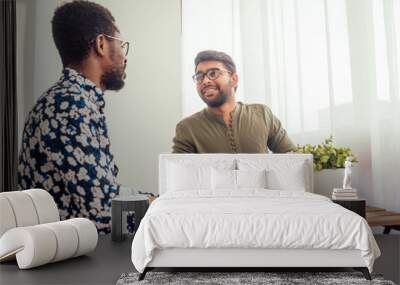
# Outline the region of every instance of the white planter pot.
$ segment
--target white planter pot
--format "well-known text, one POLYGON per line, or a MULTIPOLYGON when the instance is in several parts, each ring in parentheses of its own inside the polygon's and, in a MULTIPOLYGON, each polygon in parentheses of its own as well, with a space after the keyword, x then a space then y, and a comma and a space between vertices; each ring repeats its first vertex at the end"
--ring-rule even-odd
POLYGON ((331 198, 332 194, 333 188, 341 188, 342 186, 344 174, 344 170, 345 169, 342 168, 338 169, 325 169, 321 171, 314 171, 314 193, 326 196, 327 197, 331 198))

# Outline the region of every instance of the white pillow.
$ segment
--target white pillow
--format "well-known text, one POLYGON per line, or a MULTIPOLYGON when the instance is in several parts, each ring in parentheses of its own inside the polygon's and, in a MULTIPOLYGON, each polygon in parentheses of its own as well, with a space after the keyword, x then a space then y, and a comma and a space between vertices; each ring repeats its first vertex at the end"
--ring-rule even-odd
POLYGON ((216 190, 221 189, 225 189, 236 190, 237 186, 236 185, 236 170, 228 169, 220 169, 212 168, 212 189, 216 190))
POLYGON ((307 186, 306 180, 304 167, 305 167, 304 163, 296 165, 288 171, 280 171, 275 169, 267 171, 268 188, 275 190, 285 190, 302 191, 306 191, 306 184, 307 186))
POLYGON ((236 190, 242 188, 267 188, 267 174, 266 170, 233 170, 225 169, 227 170, 213 168, 211 172, 212 174, 212 189, 216 190, 221 189, 225 189, 236 190))
POLYGON ((211 167, 201 166, 186 165, 173 163, 171 162, 168 166, 167 187, 168 191, 181 191, 197 189, 211 189, 211 167))
POLYGON ((239 170, 261 170, 265 169, 267 174, 267 189, 280 190, 307 191, 309 183, 306 178, 309 170, 305 161, 301 160, 286 159, 278 156, 276 159, 271 158, 269 159, 238 159, 238 166, 239 170))
POLYGON ((242 188, 267 188, 268 184, 267 183, 267 172, 264 168, 263 170, 238 170, 236 171, 237 177, 237 186, 239 189, 242 188))

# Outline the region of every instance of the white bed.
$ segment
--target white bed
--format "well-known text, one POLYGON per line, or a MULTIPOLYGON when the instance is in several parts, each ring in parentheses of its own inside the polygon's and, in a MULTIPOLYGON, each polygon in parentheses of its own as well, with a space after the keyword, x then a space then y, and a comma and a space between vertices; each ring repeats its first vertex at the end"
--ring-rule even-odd
POLYGON ((143 278, 147 270, 157 267, 286 267, 352 267, 360 269, 368 279, 375 260, 381 254, 367 222, 356 214, 332 202, 327 198, 313 193, 313 180, 312 159, 311 155, 283 154, 162 154, 159 163, 159 185, 160 197, 154 201, 140 224, 132 244, 132 262, 143 278))

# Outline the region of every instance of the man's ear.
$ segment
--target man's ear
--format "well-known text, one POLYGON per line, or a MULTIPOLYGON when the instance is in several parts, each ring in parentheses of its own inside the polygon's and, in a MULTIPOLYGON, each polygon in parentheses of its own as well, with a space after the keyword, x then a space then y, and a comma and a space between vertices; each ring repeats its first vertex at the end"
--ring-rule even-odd
POLYGON ((234 87, 234 88, 238 86, 238 84, 239 78, 237 73, 233 73, 231 76, 232 87, 234 87))
POLYGON ((94 47, 94 51, 97 55, 102 57, 105 56, 106 52, 107 47, 108 49, 107 40, 104 35, 98 35, 95 40, 94 47))

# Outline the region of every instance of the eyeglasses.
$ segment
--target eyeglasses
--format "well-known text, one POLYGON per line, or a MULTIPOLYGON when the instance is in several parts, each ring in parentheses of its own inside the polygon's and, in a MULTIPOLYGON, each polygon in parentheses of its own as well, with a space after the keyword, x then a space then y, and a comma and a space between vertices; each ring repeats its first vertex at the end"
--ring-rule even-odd
MULTIPOLYGON (((127 56, 129 51, 130 44, 129 42, 124 40, 120 38, 115 37, 105 34, 99 34, 102 35, 108 38, 120 41, 121 43, 121 47, 124 51, 125 56, 127 56)), ((93 42, 95 41, 94 39, 93 42)))
POLYGON ((120 38, 115 37, 105 34, 103 34, 104 36, 112 39, 117 40, 121 42, 121 47, 124 51, 126 57, 127 56, 129 51, 129 47, 130 43, 129 42, 124 40, 120 38))
POLYGON ((229 74, 233 74, 230 71, 217 68, 213 68, 208 70, 204 73, 205 72, 198 72, 192 76, 193 80, 196 84, 201 84, 206 76, 207 76, 207 78, 213 81, 217 79, 219 77, 225 72, 229 74))

